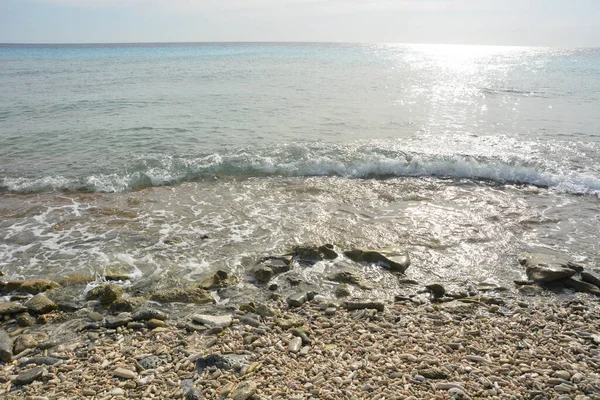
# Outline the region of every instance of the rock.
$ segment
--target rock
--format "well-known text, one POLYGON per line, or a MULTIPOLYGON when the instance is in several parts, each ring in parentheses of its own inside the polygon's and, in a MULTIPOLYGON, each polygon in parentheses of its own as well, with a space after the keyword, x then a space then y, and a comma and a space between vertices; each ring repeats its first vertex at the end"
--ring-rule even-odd
POLYGON ((0 328, 0 361, 7 363, 12 362, 12 354, 13 344, 12 340, 6 331, 0 328))
POLYGON ((351 271, 351 267, 346 267, 345 264, 340 263, 335 266, 343 269, 335 273, 326 277, 328 280, 344 284, 352 284, 366 290, 372 289, 365 281, 358 271, 351 271))
POLYGON ((193 321, 199 324, 205 325, 209 327, 219 327, 223 328, 228 327, 231 325, 233 319, 231 314, 218 315, 200 314, 195 314, 190 317, 193 321))
POLYGON ((446 373, 439 369, 424 369, 418 371, 419 374, 428 379, 446 379, 449 377, 446 373))
POLYGON ((86 296, 86 300, 94 300, 98 299, 102 305, 106 305, 110 304, 122 296, 124 290, 117 284, 104 284, 106 285, 101 285, 94 288, 89 291, 86 296))
POLYGON ((536 282, 546 283, 568 278, 574 275, 576 271, 568 267, 568 261, 559 257, 541 253, 523 253, 519 255, 519 262, 525 266, 528 278, 536 282))
POLYGON ((245 381, 238 384, 233 392, 231 396, 233 400, 246 400, 253 396, 257 389, 257 384, 251 381, 245 381))
POLYGON ((275 325, 285 330, 285 329, 289 329, 293 327, 299 327, 304 325, 305 321, 304 319, 297 317, 290 317, 288 318, 278 319, 275 321, 275 325))
POLYGON ((449 398, 454 399, 467 399, 469 398, 464 391, 464 390, 457 387, 453 387, 448 390, 448 392, 449 398))
POLYGON ((13 354, 18 354, 27 349, 36 347, 39 344, 48 340, 48 335, 42 332, 34 332, 32 333, 22 334, 15 339, 13 349, 13 354))
POLYGON ((452 313, 463 314, 467 314, 472 313, 477 305, 476 303, 466 303, 454 300, 450 302, 444 303, 440 305, 440 309, 447 312, 452 313))
POLYGON ((596 286, 600 288, 600 278, 588 272, 581 272, 581 278, 583 281, 596 286))
POLYGON ((146 299, 142 297, 128 297, 126 298, 122 297, 115 300, 112 304, 109 311, 114 313, 125 312, 132 312, 138 309, 143 306, 147 303, 146 299))
POLYGON ((410 265, 410 257, 406 252, 393 248, 388 249, 384 249, 376 251, 372 250, 368 250, 356 249, 344 252, 344 255, 353 261, 358 262, 363 262, 377 264, 386 268, 394 272, 404 273, 410 265))
POLYGON ((14 314, 21 313, 25 311, 27 311, 27 307, 19 303, 13 302, 0 302, 0 315, 14 314))
POLYGON ((136 312, 132 314, 133 321, 141 321, 153 319, 164 320, 168 318, 167 314, 159 310, 155 309, 147 308, 148 309, 143 309, 136 312))
POLYGON ((571 378, 571 374, 567 371, 563 370, 559 370, 554 372, 553 376, 557 378, 562 379, 566 381, 569 381, 571 378))
POLYGON ((167 303, 176 302, 194 304, 199 304, 216 303, 210 292, 198 287, 188 287, 186 288, 178 288, 163 290, 157 292, 151 296, 151 300, 163 303, 167 303))
POLYGON ((78 274, 74 274, 74 275, 67 276, 67 277, 59 281, 60 286, 79 285, 85 285, 96 280, 94 278, 90 276, 78 274))
POLYGON ((81 306, 74 302, 70 301, 58 301, 60 302, 56 303, 59 311, 68 312, 73 312, 78 310, 81 309, 81 306))
POLYGON ((519 286, 518 291, 522 294, 528 296, 534 296, 539 294, 543 292, 544 290, 543 288, 537 285, 525 285, 520 287, 519 286))
POLYGON ((383 302, 374 300, 350 300, 344 302, 344 307, 348 310, 374 309, 380 312, 383 312, 385 307, 383 302))
POLYGON ((24 304, 29 310, 31 312, 37 314, 45 314, 53 311, 57 309, 57 305, 53 301, 49 299, 43 294, 37 294, 29 300, 24 304))
POLYGON ((199 286, 200 287, 207 290, 212 289, 221 288, 229 286, 232 286, 237 284, 239 280, 236 276, 229 276, 227 272, 220 270, 218 270, 215 274, 209 277, 202 282, 199 286))
POLYGON ((292 251, 294 258, 300 261, 309 262, 313 263, 324 259, 324 254, 320 251, 318 247, 306 246, 295 246, 292 251))
POLYGON ((302 339, 299 337, 295 337, 289 342, 288 349, 289 351, 293 353, 297 353, 300 349, 302 345, 302 339))
POLYGON ((255 310, 256 314, 263 317, 271 317, 275 316, 275 313, 268 305, 260 303, 256 305, 255 310))
POLYGON ((287 272, 291 269, 291 258, 285 257, 268 257, 270 258, 263 259, 259 261, 258 266, 254 269, 253 274, 258 281, 262 283, 268 283, 273 277, 282 273, 287 272))
POLYGON ((184 379, 181 386, 185 397, 185 400, 200 400, 204 398, 204 397, 200 391, 195 388, 194 383, 192 379, 184 379))
POLYGON ((334 293, 337 298, 348 297, 352 294, 351 293, 347 285, 345 284, 341 284, 336 287, 334 293))
POLYGON ((300 292, 290 295, 286 300, 287 304, 291 307, 299 307, 309 300, 306 292, 300 292))
POLYGON ((35 367, 25 371, 20 372, 15 381, 16 385, 24 385, 29 384, 36 380, 40 379, 43 375, 46 370, 42 367, 35 367))
POLYGON ((27 313, 23 313, 16 316, 16 320, 18 325, 22 327, 27 327, 32 325, 36 323, 36 319, 27 313))
POLYGON ((164 364, 165 360, 157 356, 148 356, 139 361, 139 364, 145 369, 155 369, 164 364))
POLYGON ((205 357, 199 358, 196 361, 196 369, 200 375, 206 368, 215 367, 219 369, 229 370, 237 367, 241 367, 245 362, 245 356, 238 355, 234 354, 225 354, 221 355, 217 354, 212 354, 205 357))
POLYGON ((93 321, 98 322, 104 320, 104 315, 98 312, 91 312, 88 314, 88 318, 93 321))
POLYGON ((61 359, 53 357, 32 357, 22 362, 21 361, 21 365, 31 365, 29 364, 38 365, 54 365, 62 361, 61 359))
POLYGON ((3 292, 9 293, 15 291, 25 292, 33 295, 44 292, 51 289, 57 288, 61 285, 53 281, 45 279, 28 279, 24 280, 10 281, 6 282, 3 292))
POLYGON ((113 329, 122 326, 126 326, 128 323, 133 321, 133 320, 130 314, 123 312, 125 313, 121 313, 116 316, 107 316, 105 319, 105 326, 110 329, 113 329))
POLYGON ((290 330, 291 333, 301 339, 302 344, 307 345, 311 344, 312 341, 309 337, 307 332, 303 329, 300 329, 296 328, 290 330))
POLYGON ((590 283, 584 281, 578 278, 572 277, 561 281, 564 285, 564 286, 572 289, 578 292, 588 293, 596 295, 600 295, 600 287, 590 283))
POLYGON ((236 318, 243 324, 251 326, 257 328, 263 328, 264 326, 259 320, 257 316, 253 315, 236 315, 236 318))
POLYGON ((446 292, 445 288, 441 284, 435 283, 425 286, 425 287, 431 294, 434 298, 438 298, 443 296, 446 292))
POLYGON ((161 328, 166 326, 167 324, 166 325, 165 321, 156 319, 151 319, 146 322, 146 326, 150 329, 161 328))
POLYGON ((131 279, 131 274, 128 272, 124 270, 120 269, 112 269, 105 272, 104 277, 107 281, 126 281, 131 279))
POLYGON ((133 379, 138 375, 135 372, 124 368, 119 367, 114 370, 113 371, 113 375, 121 378, 128 379, 133 379))

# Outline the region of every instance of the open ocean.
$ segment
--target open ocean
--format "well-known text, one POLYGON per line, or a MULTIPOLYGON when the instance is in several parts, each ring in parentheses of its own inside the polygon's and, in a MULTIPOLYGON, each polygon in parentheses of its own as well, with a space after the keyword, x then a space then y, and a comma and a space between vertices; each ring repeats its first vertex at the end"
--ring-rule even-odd
MULTIPOLYGON (((252 286, 247 272, 257 257, 285 252, 295 244, 335 244, 341 248, 395 246, 407 249, 413 261, 406 277, 425 282, 490 282, 507 285, 525 275, 515 256, 523 250, 537 250, 566 255, 592 268, 600 263, 600 49, 562 49, 515 47, 369 44, 228 44, 0 45, 0 268, 11 278, 41 276, 53 279, 75 273, 102 275, 103 270, 121 266, 141 280, 153 278, 171 282, 200 279, 221 268, 242 278, 242 285, 252 286)), ((363 272, 389 294, 402 285, 381 270, 366 266, 363 272)), ((327 286, 322 278, 329 265, 321 263, 295 272, 305 281, 327 286)))

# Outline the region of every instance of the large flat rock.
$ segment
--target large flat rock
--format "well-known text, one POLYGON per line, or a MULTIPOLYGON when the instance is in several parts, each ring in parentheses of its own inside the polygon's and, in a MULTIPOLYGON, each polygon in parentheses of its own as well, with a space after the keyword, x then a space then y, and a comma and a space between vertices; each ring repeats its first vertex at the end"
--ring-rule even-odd
POLYGON ((519 261, 521 265, 525 266, 528 278, 535 282, 546 283, 557 281, 568 278, 575 275, 576 271, 568 267, 568 260, 559 256, 555 256, 541 253, 523 253, 519 255, 519 261))

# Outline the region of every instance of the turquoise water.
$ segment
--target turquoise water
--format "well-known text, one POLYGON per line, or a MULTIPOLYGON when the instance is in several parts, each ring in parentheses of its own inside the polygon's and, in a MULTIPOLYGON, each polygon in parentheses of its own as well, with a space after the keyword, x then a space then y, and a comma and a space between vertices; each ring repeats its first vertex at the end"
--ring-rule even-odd
MULTIPOLYGON (((0 45, 0 268, 13 277, 37 275, 60 277, 73 272, 99 274, 107 268, 126 266, 141 280, 153 277, 196 280, 221 267, 244 278, 256 257, 286 251, 296 243, 335 243, 342 248, 399 246, 408 249, 414 262, 407 276, 422 281, 477 282, 491 280, 505 285, 523 276, 515 255, 522 250, 541 250, 564 254, 592 267, 600 262, 597 234, 600 224, 600 50, 475 46, 319 44, 229 44, 57 45, 0 45)), ((367 266, 363 273, 390 291, 400 289, 394 277, 367 266)), ((330 266, 319 264, 312 269, 293 272, 316 285, 330 266)))

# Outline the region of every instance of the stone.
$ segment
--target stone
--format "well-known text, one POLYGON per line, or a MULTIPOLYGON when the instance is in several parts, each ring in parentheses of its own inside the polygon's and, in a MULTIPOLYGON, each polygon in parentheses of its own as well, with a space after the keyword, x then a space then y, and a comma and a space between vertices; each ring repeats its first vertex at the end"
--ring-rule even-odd
POLYGON ((583 281, 596 286, 600 288, 600 278, 588 272, 581 272, 581 278, 583 281))
POLYGON ((13 354, 18 354, 27 349, 31 348, 35 348, 39 344, 48 340, 48 335, 42 332, 33 332, 31 333, 21 334, 15 339, 13 349, 13 354))
POLYGON ((68 276, 58 282, 61 286, 78 285, 85 285, 91 282, 95 281, 95 278, 90 276, 78 274, 75 274, 68 276))
POLYGON ((449 398, 454 399, 467 399, 469 398, 464 391, 464 390, 457 387, 453 387, 448 390, 448 394, 449 398))
POLYGON ((574 275, 576 271, 568 267, 568 261, 560 257, 550 255, 541 253, 521 253, 518 258, 521 265, 525 266, 527 277, 536 282, 547 283, 568 278, 574 275))
POLYGON ((104 277, 107 281, 126 281, 131 279, 131 274, 128 272, 124 270, 120 269, 112 269, 105 272, 104 277))
POLYGON ((144 306, 147 302, 146 298, 140 297, 122 297, 115 300, 111 305, 109 311, 114 313, 125 312, 132 312, 144 306))
POLYGON ((306 292, 298 292, 300 293, 295 293, 289 296, 286 300, 287 304, 291 307, 299 307, 309 300, 306 292))
POLYGON ((88 314, 88 318, 92 321, 99 322, 103 320, 104 319, 104 315, 98 312, 91 312, 88 314))
POLYGON ((257 390, 257 386, 255 382, 249 381, 245 381, 238 384, 230 397, 234 400, 246 400, 253 396, 257 390))
POLYGON ((53 281, 45 279, 28 279, 24 280, 9 281, 5 283, 3 292, 8 293, 15 291, 18 291, 28 293, 33 295, 44 292, 48 290, 60 287, 60 285, 53 281))
POLYGON ((253 271, 254 276, 259 282, 264 283, 268 283, 274 276, 290 271, 291 267, 291 257, 270 257, 261 260, 257 263, 257 267, 253 271))
POLYGON ((126 326, 128 323, 133 321, 133 320, 130 314, 125 312, 119 314, 115 316, 107 316, 105 319, 105 326, 110 329, 113 329, 122 326, 126 326))
POLYGON ((256 305, 255 310, 256 314, 263 317, 271 317, 275 316, 275 313, 268 305, 260 303, 256 305))
POLYGON ((324 260, 324 254, 320 251, 318 247, 308 246, 295 246, 292 251, 295 258, 300 261, 309 262, 315 262, 319 261, 324 260))
POLYGON ((418 371, 419 374, 428 379, 446 379, 448 378, 448 374, 439 369, 424 369, 418 371))
POLYGON ((7 363, 12 362, 12 354, 13 344, 12 340, 6 331, 0 328, 0 361, 7 363))
POLYGON ((199 287, 207 290, 226 287, 236 285, 240 279, 234 276, 230 276, 226 271, 218 270, 215 274, 207 278, 200 283, 199 287))
POLYGON ((302 345, 302 339, 299 337, 295 337, 289 342, 288 346, 288 350, 293 353, 297 353, 300 349, 302 345))
POLYGON ((99 300, 101 304, 106 305, 110 304, 122 296, 124 290, 117 284, 105 284, 96 287, 92 289, 87 293, 86 298, 88 300, 99 300))
POLYGON ((57 307, 59 311, 68 312, 74 312, 82 308, 81 307, 80 305, 74 302, 70 301, 60 301, 57 303, 57 307))
POLYGON ((223 328, 228 327, 231 325, 233 319, 231 314, 216 315, 202 314, 195 314, 190 317, 196 323, 210 327, 219 327, 223 328))
POLYGON ((22 362, 21 361, 21 365, 31 365, 29 364, 38 365, 54 365, 62 361, 61 359, 53 357, 32 357, 26 360, 22 362))
POLYGON ((28 309, 31 312, 35 314, 45 314, 53 311, 57 309, 57 305, 51 300, 43 294, 37 294, 29 300, 24 304, 28 309))
POLYGON ((27 307, 19 303, 15 302, 0 302, 0 315, 14 314, 21 313, 27 311, 27 307))
POLYGON ((438 298, 443 296, 447 292, 446 291, 443 285, 436 283, 432 284, 430 284, 425 286, 425 287, 431 294, 434 298, 438 298))
POLYGON ((534 296, 539 294, 543 292, 544 290, 543 288, 537 285, 523 285, 525 286, 520 286, 518 289, 519 293, 526 296, 534 296))
POLYGON ((375 300, 349 300, 344 302, 344 307, 348 310, 374 309, 380 312, 384 311, 385 306, 383 302, 375 300))
POLYGON ((166 325, 165 321, 156 319, 151 319, 146 322, 146 326, 150 329, 161 328, 166 326, 166 325))
POLYGON ((161 290, 151 296, 151 300, 163 303, 170 303, 175 302, 193 304, 201 304, 214 303, 216 302, 210 292, 198 287, 189 287, 185 288, 177 288, 161 290))
POLYGON ((143 321, 153 319, 165 320, 169 317, 165 312, 155 309, 150 308, 146 308, 133 313, 132 317, 134 321, 143 321))
POLYGON ((128 379, 134 379, 137 375, 138 374, 133 371, 120 367, 119 367, 114 370, 113 371, 113 375, 121 378, 128 379))
POLYGON ((192 379, 186 379, 184 380, 183 380, 181 385, 183 393, 184 393, 185 400, 200 400, 204 398, 204 397, 200 391, 195 388, 194 383, 192 379))
POLYGON ((165 363, 165 360, 157 356, 148 356, 139 361, 139 363, 145 370, 150 369, 155 369, 165 363))
POLYGON ((196 361, 196 369, 200 375, 206 368, 215 367, 218 369, 228 370, 243 366, 245 362, 245 356, 241 355, 233 354, 212 354, 205 357, 199 358, 196 361))
POLYGON ((36 323, 36 319, 27 313, 23 313, 16 316, 16 320, 18 325, 22 327, 27 327, 32 325, 36 323))
POLYGON ((345 284, 341 284, 336 287, 334 293, 337 298, 348 297, 352 294, 351 293, 347 285, 345 284))
POLYGON ((20 372, 15 381, 16 385, 24 385, 29 384, 36 380, 40 379, 44 375, 45 369, 42 367, 35 367, 25 371, 20 372))
POLYGON ((565 287, 570 288, 578 292, 588 293, 596 295, 600 295, 600 287, 590 283, 584 281, 580 279, 575 277, 565 279, 560 282, 563 283, 565 287))
POLYGON ((379 265, 390 270, 390 271, 404 273, 410 265, 410 258, 407 252, 394 248, 387 248, 389 249, 376 250, 370 250, 356 249, 344 252, 344 255, 353 261, 358 262, 364 262, 379 265))
POLYGON ((571 374, 567 371, 563 370, 559 370, 554 372, 553 376, 557 378, 562 379, 566 381, 569 381, 571 378, 571 374))

